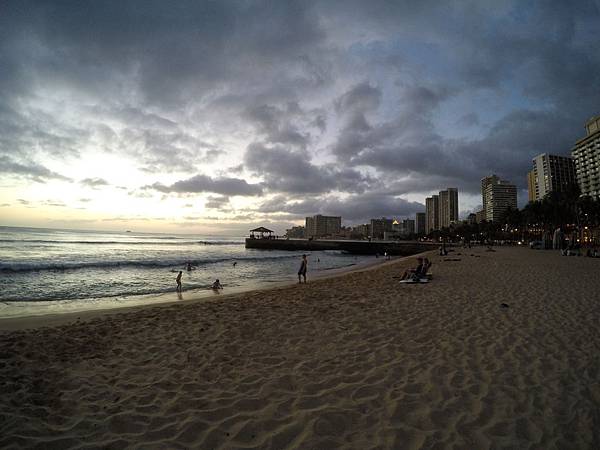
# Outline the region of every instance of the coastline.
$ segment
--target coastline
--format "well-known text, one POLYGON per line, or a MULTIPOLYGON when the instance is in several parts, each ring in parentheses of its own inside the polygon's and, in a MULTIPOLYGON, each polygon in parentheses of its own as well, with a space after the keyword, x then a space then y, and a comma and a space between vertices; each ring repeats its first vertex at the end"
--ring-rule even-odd
POLYGON ((561 256, 558 252, 499 246, 492 253, 480 248, 456 250, 448 257, 432 256, 433 280, 426 284, 402 285, 395 277, 413 261, 396 261, 299 285, 235 294, 224 301, 196 301, 133 309, 54 326, 0 332, 0 378, 4 381, 0 415, 4 419, 0 447, 5 448, 263 448, 267 449, 306 448, 418 449, 423 448, 599 448, 600 372, 598 321, 600 304, 593 294, 600 288, 599 259, 561 256))
MULTIPOLYGON (((264 284, 257 283, 249 286, 226 288, 226 292, 215 292, 211 289, 184 291, 180 298, 176 292, 132 296, 116 306, 114 298, 103 298, 97 299, 101 305, 88 304, 81 302, 76 306, 64 311, 48 311, 41 308, 35 309, 35 303, 31 302, 33 309, 20 315, 0 316, 0 331, 10 331, 33 328, 58 326, 79 321, 83 322, 98 317, 133 311, 148 308, 172 306, 172 305, 225 300, 250 293, 259 293, 293 286, 298 283, 294 280, 271 282, 264 284)), ((342 276, 350 273, 376 269, 381 266, 413 259, 420 255, 429 255, 434 251, 429 251, 405 257, 393 257, 388 261, 382 257, 343 267, 325 270, 309 272, 309 283, 319 280, 342 276)), ((56 308, 61 301, 57 300, 47 306, 56 308)))

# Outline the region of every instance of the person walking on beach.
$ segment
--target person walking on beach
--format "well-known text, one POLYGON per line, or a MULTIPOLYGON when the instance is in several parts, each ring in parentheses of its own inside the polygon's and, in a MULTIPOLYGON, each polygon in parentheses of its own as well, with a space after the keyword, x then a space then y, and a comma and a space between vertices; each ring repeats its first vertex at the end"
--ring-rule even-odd
POLYGON ((301 283, 301 276, 303 277, 304 281, 305 284, 306 282, 307 264, 308 264, 306 255, 304 253, 302 256, 302 260, 301 265, 298 272, 298 283, 301 283))
POLYGON ((181 292, 182 290, 182 285, 181 281, 182 275, 182 271, 179 271, 178 275, 176 278, 177 286, 176 290, 177 292, 181 292))

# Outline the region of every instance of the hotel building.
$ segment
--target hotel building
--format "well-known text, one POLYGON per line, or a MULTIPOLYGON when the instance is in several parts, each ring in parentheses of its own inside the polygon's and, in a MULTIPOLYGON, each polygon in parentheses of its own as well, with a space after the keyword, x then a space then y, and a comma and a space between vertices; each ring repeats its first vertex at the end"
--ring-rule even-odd
POLYGON ((456 188, 449 188, 445 191, 439 191, 439 227, 449 227, 453 223, 458 221, 458 192, 456 188))
POLYGON ((533 158, 533 169, 528 174, 528 187, 529 191, 528 195, 529 201, 537 201, 542 200, 549 192, 563 192, 577 184, 575 165, 573 158, 563 156, 551 155, 544 153, 533 158))
POLYGON ((571 152, 573 158, 575 162, 577 181, 582 195, 588 195, 596 198, 600 198, 600 115, 589 120, 586 124, 586 137, 576 142, 571 152))
POLYGON ((431 197, 426 198, 426 232, 427 234, 434 230, 439 230, 439 195, 434 195, 431 197))
POLYGON ((315 238, 338 235, 341 230, 341 216, 328 216, 316 215, 312 217, 306 217, 305 222, 305 232, 307 238, 315 238))
POLYGON ((382 218, 380 219, 371 219, 370 230, 370 234, 372 239, 384 239, 384 233, 394 231, 393 228, 394 219, 382 218))
POLYGON ((481 181, 481 186, 483 205, 483 210, 485 215, 485 219, 489 222, 498 222, 502 216, 509 208, 513 209, 517 209, 517 193, 516 186, 506 181, 501 179, 495 175, 484 177, 481 181))
POLYGON ((416 213, 415 221, 416 227, 416 234, 419 235, 423 235, 425 234, 426 226, 426 213, 421 212, 417 212, 419 213, 416 213))
POLYGON ((434 195, 426 199, 426 233, 429 233, 434 230, 438 230, 444 227, 448 227, 453 223, 458 221, 458 192, 456 188, 448 188, 447 190, 439 192, 439 195, 434 195))

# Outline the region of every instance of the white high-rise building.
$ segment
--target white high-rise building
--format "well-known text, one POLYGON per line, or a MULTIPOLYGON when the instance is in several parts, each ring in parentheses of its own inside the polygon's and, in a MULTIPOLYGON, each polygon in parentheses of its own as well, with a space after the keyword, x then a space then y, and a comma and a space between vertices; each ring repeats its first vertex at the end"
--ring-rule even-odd
POLYGON ((581 140, 577 141, 571 153, 575 163, 577 181, 582 195, 588 195, 596 198, 600 198, 600 115, 589 120, 586 124, 586 130, 587 136, 581 140))
POLYGON ((530 201, 537 201, 542 200, 549 192, 561 192, 566 191, 574 185, 577 184, 575 168, 575 163, 573 158, 543 153, 533 158, 533 168, 528 178, 529 197, 530 201))
POLYGON ((516 186, 506 181, 501 179, 495 175, 482 178, 481 183, 484 217, 489 222, 498 222, 502 216, 509 208, 513 209, 517 209, 517 193, 516 186))

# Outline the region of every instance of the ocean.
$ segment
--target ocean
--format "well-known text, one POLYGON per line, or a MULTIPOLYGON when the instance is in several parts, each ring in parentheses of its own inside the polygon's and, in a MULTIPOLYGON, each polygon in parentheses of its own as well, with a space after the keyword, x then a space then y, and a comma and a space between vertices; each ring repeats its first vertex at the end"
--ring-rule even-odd
MULTIPOLYGON (((183 297, 211 292, 210 286, 218 278, 224 287, 223 292, 248 290, 276 283, 296 280, 302 252, 246 249, 243 237, 222 237, 181 234, 162 234, 127 232, 108 232, 6 227, 0 227, 0 317, 20 315, 30 312, 50 312, 133 305, 153 301, 162 295, 175 292, 177 273, 182 270, 183 297), (185 270, 189 262, 194 270, 185 270)), ((365 263, 370 257, 352 255, 337 251, 319 251, 309 253, 309 278, 327 271, 365 263)))

